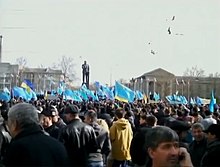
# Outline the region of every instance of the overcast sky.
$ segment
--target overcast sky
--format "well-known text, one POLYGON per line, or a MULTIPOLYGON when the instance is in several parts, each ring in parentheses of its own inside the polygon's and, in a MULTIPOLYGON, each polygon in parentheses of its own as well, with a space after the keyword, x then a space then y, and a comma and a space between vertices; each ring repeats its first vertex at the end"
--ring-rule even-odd
POLYGON ((85 59, 90 66, 91 72, 91 82, 95 81, 99 81, 103 83, 109 83, 122 78, 128 80, 133 77, 137 77, 156 68, 162 68, 176 75, 182 75, 186 69, 196 65, 200 68, 204 69, 206 74, 220 72, 220 0, 0 0, 0 34, 3 35, 3 40, 2 61, 15 63, 16 58, 23 56, 27 59, 29 67, 37 67, 42 64, 47 67, 60 60, 63 55, 73 58, 76 64, 75 69, 78 78, 81 78, 81 65, 85 59), (167 33, 170 26, 171 34, 167 33), (152 49, 155 54, 151 54, 152 49), (174 20, 171 19, 175 16, 174 20))

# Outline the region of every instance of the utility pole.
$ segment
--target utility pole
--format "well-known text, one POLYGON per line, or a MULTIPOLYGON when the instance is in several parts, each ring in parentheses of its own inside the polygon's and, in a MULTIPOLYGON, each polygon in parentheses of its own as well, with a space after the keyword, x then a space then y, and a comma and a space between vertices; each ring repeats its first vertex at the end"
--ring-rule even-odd
POLYGON ((0 35, 0 64, 2 61, 2 35, 0 35))

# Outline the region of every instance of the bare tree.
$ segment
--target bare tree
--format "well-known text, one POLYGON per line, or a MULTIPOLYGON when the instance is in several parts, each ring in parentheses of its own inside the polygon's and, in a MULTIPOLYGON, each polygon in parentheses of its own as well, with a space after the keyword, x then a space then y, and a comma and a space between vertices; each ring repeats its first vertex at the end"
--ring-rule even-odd
POLYGON ((196 65, 195 67, 187 68, 183 75, 185 76, 196 77, 205 77, 205 71, 204 70, 200 68, 200 70, 196 65))
POLYGON ((26 67, 27 63, 27 59, 24 57, 20 57, 16 59, 16 63, 20 66, 19 67, 20 70, 26 67))
POLYGON ((58 64, 56 64, 54 63, 52 68, 55 69, 61 69, 63 73, 64 77, 64 79, 67 79, 72 80, 76 78, 76 75, 74 69, 75 63, 74 65, 73 58, 64 56, 62 56, 62 57, 58 64))
POLYGON ((212 77, 216 78, 220 78, 220 73, 218 72, 214 72, 216 73, 210 73, 209 76, 210 78, 214 78, 212 77))

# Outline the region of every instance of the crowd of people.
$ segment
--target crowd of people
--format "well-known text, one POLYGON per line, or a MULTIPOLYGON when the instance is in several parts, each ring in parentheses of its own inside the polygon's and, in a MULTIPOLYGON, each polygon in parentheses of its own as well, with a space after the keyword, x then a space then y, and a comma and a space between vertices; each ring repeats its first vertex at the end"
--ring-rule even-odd
POLYGON ((60 98, 52 100, 42 99, 26 102, 23 99, 19 98, 9 102, 1 101, 0 104, 1 115, 3 120, 0 126, 0 166, 63 166, 86 167, 126 167, 130 166, 139 167, 209 167, 220 166, 220 161, 217 159, 220 152, 220 118, 217 104, 214 112, 211 113, 207 105, 171 105, 163 101, 149 104, 141 100, 138 100, 132 103, 126 103, 118 101, 104 100, 97 102, 77 102, 60 98))

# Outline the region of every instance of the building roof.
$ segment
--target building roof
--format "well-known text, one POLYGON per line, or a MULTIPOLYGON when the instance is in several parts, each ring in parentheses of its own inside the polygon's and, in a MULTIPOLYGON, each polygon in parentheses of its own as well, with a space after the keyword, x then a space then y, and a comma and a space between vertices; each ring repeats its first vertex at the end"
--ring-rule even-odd
POLYGON ((25 73, 30 73, 28 72, 33 73, 51 73, 62 74, 62 71, 60 70, 56 70, 48 68, 24 68, 23 71, 25 73))
POLYGON ((138 78, 153 77, 165 77, 174 78, 175 76, 175 75, 161 68, 157 68, 159 69, 156 69, 152 71, 145 73, 139 77, 138 78))

